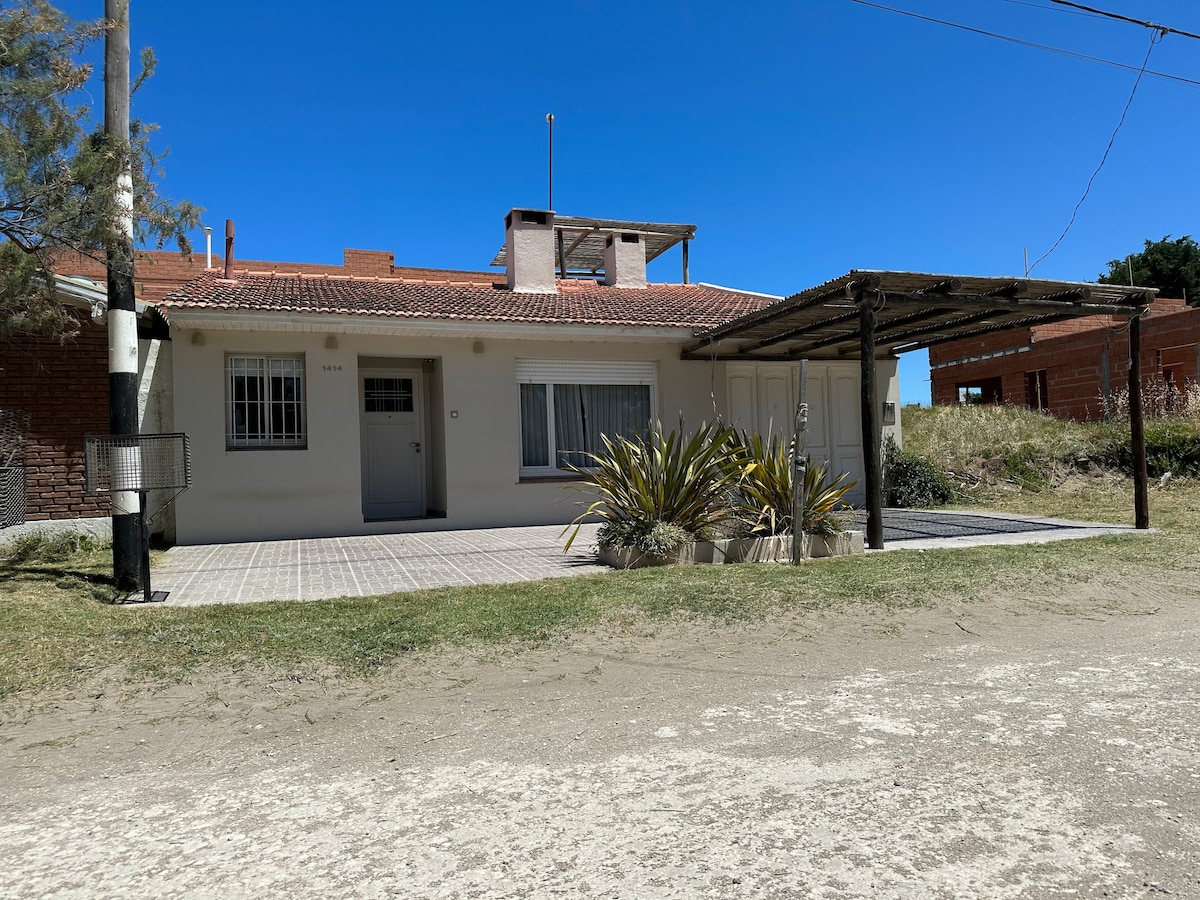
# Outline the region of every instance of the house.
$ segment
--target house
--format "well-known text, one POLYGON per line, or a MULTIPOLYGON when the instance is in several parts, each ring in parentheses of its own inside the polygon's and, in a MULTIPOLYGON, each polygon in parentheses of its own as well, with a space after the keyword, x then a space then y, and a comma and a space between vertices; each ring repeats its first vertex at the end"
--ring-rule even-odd
MULTIPOLYGON (((173 364, 173 429, 190 434, 194 486, 175 505, 178 542, 192 543, 569 522, 578 512, 578 496, 561 488, 572 479, 563 466, 584 463, 606 434, 633 434, 651 421, 699 423, 719 416, 760 432, 792 433, 800 360, 728 361, 683 352, 699 333, 765 310, 781 298, 686 281, 686 248, 694 227, 556 217, 552 211, 513 209, 505 219, 504 274, 398 270, 382 276, 243 267, 205 273, 167 294, 157 306, 170 323, 173 364), (685 279, 675 284, 647 283, 646 260, 683 243, 685 279)), ((858 362, 834 355, 808 364, 809 452, 860 479, 862 467, 858 362)), ((879 359, 879 394, 895 407, 899 399, 895 357, 879 359)))
MULTIPOLYGON (((1034 325, 975 338, 944 343, 930 348, 932 402, 938 406, 959 403, 1005 403, 1044 411, 1059 417, 1079 420, 1098 419, 1105 415, 1105 399, 1127 388, 1129 358, 1126 319, 1107 316, 1090 316, 1050 324, 1034 325)), ((1197 382, 1200 371, 1200 309, 1187 307, 1183 301, 1158 298, 1148 305, 1149 312, 1141 326, 1141 381, 1144 387, 1161 386, 1165 395, 1197 382)))
MULTIPOLYGON (((0 530, 14 525, 86 520, 90 529, 102 532, 108 527, 109 496, 84 491, 84 436, 109 433, 108 331, 106 321, 105 263, 100 259, 75 254, 57 260, 57 295, 75 317, 75 334, 65 339, 22 336, 0 343, 0 530)), ((167 432, 172 430, 170 342, 167 326, 155 304, 172 291, 206 272, 206 258, 199 254, 187 256, 167 251, 138 251, 136 283, 142 392, 139 399, 142 431, 167 432)), ((427 277, 438 273, 425 269, 398 269, 390 252, 346 249, 342 265, 306 264, 251 261, 242 265, 265 272, 280 268, 310 274, 427 277)), ((173 510, 167 509, 152 522, 154 531, 168 541, 173 539, 173 510)), ((152 511, 165 499, 151 493, 152 511)), ((215 256, 217 267, 224 265, 221 255, 215 256)))

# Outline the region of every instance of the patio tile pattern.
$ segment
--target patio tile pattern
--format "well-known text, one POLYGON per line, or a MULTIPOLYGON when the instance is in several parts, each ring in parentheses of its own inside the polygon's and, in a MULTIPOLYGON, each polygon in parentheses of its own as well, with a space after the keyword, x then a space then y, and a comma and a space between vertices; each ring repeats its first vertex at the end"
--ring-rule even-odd
MULTIPOLYGON (((165 604, 179 606, 283 600, 316 600, 345 596, 363 596, 441 586, 505 583, 612 571, 595 560, 596 525, 584 525, 570 553, 562 553, 562 526, 553 525, 210 545, 173 547, 152 574, 153 589, 169 592, 165 604)), ((1134 532, 1133 528, 1037 517, 950 511, 888 510, 884 510, 884 534, 887 551, 1040 542, 1134 532)), ((860 514, 859 528, 865 524, 865 516, 860 514)))
POLYGON ((191 606, 226 602, 251 602, 273 600, 314 600, 345 596, 370 596, 389 592, 441 586, 504 583, 611 571, 594 560, 595 525, 584 526, 570 553, 562 553, 561 525, 224 544, 173 547, 151 576, 155 591, 168 591, 167 605, 191 606))

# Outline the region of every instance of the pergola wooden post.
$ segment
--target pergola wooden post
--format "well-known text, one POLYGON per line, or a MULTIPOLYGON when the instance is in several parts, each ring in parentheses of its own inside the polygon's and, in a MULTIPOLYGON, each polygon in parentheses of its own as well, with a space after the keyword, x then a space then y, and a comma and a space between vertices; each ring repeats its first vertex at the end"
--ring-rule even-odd
POLYGON ((1143 407, 1141 389, 1140 316, 1134 314, 1129 321, 1129 353, 1128 376, 1129 406, 1134 475, 1135 527, 1139 529, 1148 529, 1150 525, 1148 499, 1148 482, 1143 407))
POLYGON ((792 495, 792 563, 798 566, 808 555, 803 526, 807 493, 806 488, 807 466, 806 450, 808 415, 807 390, 808 374, 808 359, 802 359, 799 364, 798 399, 795 416, 793 450, 792 495))
POLYGON ((861 413, 865 504, 867 515, 866 542, 870 549, 883 549, 881 445, 880 413, 877 401, 876 378, 875 337, 876 317, 874 305, 876 294, 870 291, 862 291, 855 297, 859 307, 861 380, 861 413))

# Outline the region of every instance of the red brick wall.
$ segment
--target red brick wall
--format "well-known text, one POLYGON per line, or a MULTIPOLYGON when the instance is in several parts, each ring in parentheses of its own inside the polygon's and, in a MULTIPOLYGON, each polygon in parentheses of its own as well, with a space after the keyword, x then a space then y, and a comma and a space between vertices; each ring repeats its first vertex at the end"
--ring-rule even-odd
POLYGON ((63 345, 56 341, 27 339, 0 346, 0 408, 29 414, 30 425, 26 443, 27 521, 109 515, 108 494, 84 494, 83 436, 108 433, 108 387, 107 330, 80 314, 81 333, 63 345))
MULTIPOLYGON (((1124 321, 1112 326, 1030 340, 1028 336, 1017 352, 969 362, 957 362, 931 370, 934 403, 941 405, 957 403, 957 386, 1000 376, 1003 382, 1003 403, 1027 406, 1026 385, 1027 373, 1045 369, 1050 413, 1063 418, 1096 419, 1102 415, 1101 397, 1103 382, 1102 361, 1107 350, 1109 384, 1112 391, 1127 387, 1128 335, 1124 321)), ((1162 378, 1169 369, 1176 386, 1199 379, 1197 350, 1200 343, 1200 309, 1161 312, 1156 302, 1154 314, 1142 322, 1141 379, 1162 378)), ((992 352, 1013 346, 1010 340, 996 340, 992 352)), ((972 355, 980 354, 981 348, 971 344, 972 355)), ((931 347, 931 365, 938 365, 935 355, 931 347)), ((1181 302, 1167 306, 1168 311, 1182 306, 1181 302)), ((971 342, 958 342, 937 349, 967 344, 971 342)))

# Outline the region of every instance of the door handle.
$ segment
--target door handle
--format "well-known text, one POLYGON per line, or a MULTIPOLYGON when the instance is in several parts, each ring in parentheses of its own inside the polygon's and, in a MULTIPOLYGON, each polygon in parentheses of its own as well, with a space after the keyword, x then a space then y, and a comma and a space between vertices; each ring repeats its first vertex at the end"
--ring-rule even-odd
POLYGON ((420 453, 421 447, 421 442, 410 442, 409 446, 413 448, 416 453, 420 453))

